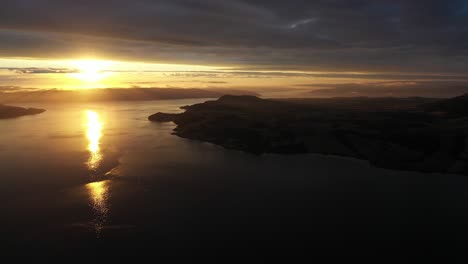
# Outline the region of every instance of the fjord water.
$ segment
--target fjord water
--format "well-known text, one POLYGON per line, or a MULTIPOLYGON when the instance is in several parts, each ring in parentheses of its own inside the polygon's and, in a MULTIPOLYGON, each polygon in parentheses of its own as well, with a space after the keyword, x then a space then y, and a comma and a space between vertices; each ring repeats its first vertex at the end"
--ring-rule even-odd
POLYGON ((377 248, 396 247, 419 246, 424 249, 450 244, 458 246, 466 239, 466 223, 468 219, 468 180, 463 176, 394 171, 372 167, 366 162, 347 158, 319 155, 269 155, 257 156, 233 150, 227 150, 211 144, 183 139, 171 134, 174 123, 150 123, 146 117, 156 112, 178 112, 180 106, 205 101, 199 100, 162 101, 79 104, 30 104, 26 106, 48 109, 44 114, 0 121, 0 196, 2 251, 9 253, 17 251, 33 251, 45 254, 68 252, 79 249, 81 254, 132 253, 151 248, 150 253, 168 254, 187 250, 211 252, 221 248, 265 249, 272 248, 300 250, 313 245, 317 249, 353 249, 355 253, 372 254, 370 246, 377 248))

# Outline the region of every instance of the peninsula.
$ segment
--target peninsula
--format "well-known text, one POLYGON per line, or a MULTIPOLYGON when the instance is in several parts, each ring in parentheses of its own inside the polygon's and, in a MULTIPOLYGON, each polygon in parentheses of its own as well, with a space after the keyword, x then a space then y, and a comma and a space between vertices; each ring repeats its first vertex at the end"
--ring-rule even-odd
POLYGON ((43 109, 29 108, 25 108, 12 106, 2 105, 0 103, 0 119, 4 119, 20 117, 20 116, 31 115, 39 114, 44 112, 47 111, 43 109))
POLYGON ((353 157, 370 161, 373 165, 393 169, 464 174, 468 174, 468 117, 467 113, 468 95, 449 99, 436 99, 415 97, 411 98, 341 98, 319 99, 263 99, 253 96, 223 96, 216 100, 183 107, 186 111, 179 114, 157 113, 149 117, 149 121, 162 122, 174 122, 177 126, 174 130, 174 134, 184 138, 210 142, 227 148, 240 150, 255 154, 272 153, 286 154, 315 153, 329 154, 353 157))

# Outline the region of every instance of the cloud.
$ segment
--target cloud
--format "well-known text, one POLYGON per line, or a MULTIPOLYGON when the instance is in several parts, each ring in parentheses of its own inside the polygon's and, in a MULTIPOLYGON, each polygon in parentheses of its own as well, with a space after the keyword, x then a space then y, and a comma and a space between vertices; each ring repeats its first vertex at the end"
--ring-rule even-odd
POLYGON ((229 82, 221 81, 208 81, 204 83, 213 84, 226 84, 229 82))
POLYGON ((466 1, 415 0, 411 1, 396 0, 318 1, 296 0, 236 0, 228 1, 206 0, 161 0, 109 1, 35 0, 5 0, 0 11, 0 56, 62 57, 83 54, 94 54, 111 58, 165 62, 217 65, 272 67, 291 69, 358 71, 467 73, 468 63, 468 14, 466 1))
POLYGON ((5 92, 12 92, 33 91, 37 89, 38 88, 31 88, 16 86, 0 86, 0 93, 5 92))
MULTIPOLYGON (((321 78, 344 79, 375 79, 380 80, 384 79, 391 80, 429 80, 427 81, 449 80, 468 81, 468 74, 432 74, 388 73, 364 73, 342 72, 313 72, 267 71, 262 71, 258 68, 252 68, 244 70, 241 68, 235 68, 231 69, 218 71, 176 71, 164 72, 163 75, 168 77, 187 78, 230 78, 247 78, 251 79, 262 78, 288 78, 292 77, 311 78, 321 78)), ((309 86, 308 84, 304 84, 304 86, 309 86)))
POLYGON ((295 29, 301 26, 316 22, 319 19, 315 18, 307 18, 309 19, 304 19, 291 24, 290 26, 289 24, 289 28, 294 29, 295 29))
POLYGON ((21 74, 48 74, 55 73, 53 74, 73 73, 77 73, 80 71, 75 69, 61 68, 44 68, 30 67, 28 68, 8 68, 8 70, 21 74))

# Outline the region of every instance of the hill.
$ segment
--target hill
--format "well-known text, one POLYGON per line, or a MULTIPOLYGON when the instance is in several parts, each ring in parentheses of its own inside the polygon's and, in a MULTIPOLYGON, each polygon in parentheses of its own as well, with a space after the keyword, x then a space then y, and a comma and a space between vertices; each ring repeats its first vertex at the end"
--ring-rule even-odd
MULTIPOLYGON (((269 153, 289 154, 308 153, 321 153, 354 157, 367 160, 377 166, 395 169, 468 174, 468 119, 447 118, 425 110, 427 105, 442 103, 447 106, 445 101, 436 102, 432 99, 417 98, 387 99, 372 99, 340 98, 313 100, 296 99, 276 100, 261 99, 253 96, 224 96, 216 100, 184 107, 186 111, 180 114, 172 114, 158 113, 149 117, 151 121, 162 122, 173 121, 178 125, 173 132, 180 137, 210 142, 227 148, 236 149, 256 154, 269 153)), ((455 98, 446 102, 457 104, 464 98, 455 98)), ((460 108, 453 106, 461 114, 460 108)))
POLYGON ((459 117, 468 116, 468 94, 463 95, 449 99, 442 100, 431 103, 425 104, 423 107, 426 111, 437 112, 454 117, 457 116, 459 117))

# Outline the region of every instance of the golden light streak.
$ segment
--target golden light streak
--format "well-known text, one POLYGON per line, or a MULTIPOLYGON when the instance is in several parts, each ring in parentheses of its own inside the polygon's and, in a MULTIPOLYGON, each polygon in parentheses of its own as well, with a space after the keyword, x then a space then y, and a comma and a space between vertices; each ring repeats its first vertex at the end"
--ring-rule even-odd
POLYGON ((90 183, 86 185, 90 199, 91 204, 95 213, 94 226, 97 235, 99 236, 106 223, 109 210, 108 202, 109 196, 109 180, 103 181, 90 183))
MULTIPOLYGON (((103 125, 97 112, 90 110, 86 110, 86 137, 88 141, 87 149, 89 153, 89 157, 86 164, 91 174, 92 180, 95 180, 99 174, 98 170, 103 159, 103 156, 101 152, 100 141, 102 137, 102 131, 103 125)), ((93 220, 94 229, 98 238, 99 237, 107 221, 109 209, 109 205, 108 201, 109 197, 109 190, 110 180, 105 180, 103 181, 99 181, 86 184, 91 206, 93 210, 95 217, 93 220)))
POLYGON ((88 146, 87 148, 90 154, 90 156, 87 162, 87 167, 91 170, 96 170, 99 166, 103 158, 100 149, 100 140, 102 136, 102 123, 100 120, 99 116, 96 112, 88 110, 86 111, 87 121, 87 127, 86 136, 88 140, 88 146))

